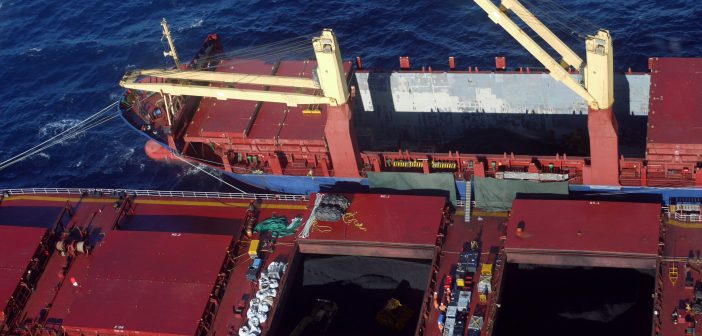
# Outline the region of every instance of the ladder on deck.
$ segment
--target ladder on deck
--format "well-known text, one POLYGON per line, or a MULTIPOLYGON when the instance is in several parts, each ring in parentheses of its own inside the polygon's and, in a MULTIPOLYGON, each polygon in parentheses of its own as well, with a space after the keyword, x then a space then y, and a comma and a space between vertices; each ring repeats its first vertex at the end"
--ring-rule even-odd
POLYGON ((471 192, 472 188, 471 187, 471 180, 467 180, 466 183, 466 196, 465 205, 464 220, 466 222, 470 222, 471 212, 472 195, 471 192))
POLYGON ((669 279, 673 285, 675 285, 677 281, 679 274, 678 266, 673 262, 669 269, 669 279))

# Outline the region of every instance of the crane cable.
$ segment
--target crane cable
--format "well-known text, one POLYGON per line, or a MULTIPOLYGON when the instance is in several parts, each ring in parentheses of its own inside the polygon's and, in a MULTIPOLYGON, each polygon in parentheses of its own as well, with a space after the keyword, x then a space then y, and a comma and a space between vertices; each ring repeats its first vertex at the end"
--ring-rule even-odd
POLYGON ((106 112, 117 105, 118 101, 115 101, 94 114, 54 136, 0 163, 0 171, 19 162, 31 156, 74 137, 91 129, 115 118, 119 115, 117 114, 107 114, 106 112))
MULTIPOLYGON (((537 18, 540 17, 538 20, 543 22, 544 24, 548 23, 549 29, 555 29, 560 31, 571 37, 576 37, 579 39, 584 39, 586 35, 572 25, 572 21, 568 21, 566 13, 560 13, 562 16, 557 17, 552 13, 553 9, 545 9, 534 3, 528 0, 521 0, 525 5, 531 8, 531 10, 537 18)), ((530 20, 523 20, 527 23, 537 23, 530 20)), ((515 9, 515 13, 519 11, 515 9)))
POLYGON ((170 150, 173 155, 173 156, 182 161, 202 172, 206 174, 224 184, 234 189, 241 193, 246 193, 246 192, 223 180, 222 178, 218 177, 202 168, 201 165, 196 165, 183 158, 181 154, 178 153, 174 150, 170 150))
MULTIPOLYGON (((209 57, 198 59, 198 63, 209 65, 196 69, 189 69, 189 71, 205 71, 217 68, 222 60, 229 60, 227 66, 234 66, 251 62, 272 61, 277 61, 288 58, 309 58, 314 55, 311 40, 312 34, 305 35, 255 46, 244 47, 227 52, 220 53, 209 57)), ((172 72, 173 68, 166 68, 162 69, 152 69, 149 75, 155 77, 172 72)), ((254 78, 260 76, 259 74, 250 74, 254 78)))
POLYGON ((600 28, 593 23, 581 16, 574 14, 572 10, 570 10, 557 2, 553 0, 543 0, 545 5, 553 11, 557 12, 556 15, 564 16, 572 23, 579 26, 583 26, 588 29, 592 31, 596 31, 600 28))

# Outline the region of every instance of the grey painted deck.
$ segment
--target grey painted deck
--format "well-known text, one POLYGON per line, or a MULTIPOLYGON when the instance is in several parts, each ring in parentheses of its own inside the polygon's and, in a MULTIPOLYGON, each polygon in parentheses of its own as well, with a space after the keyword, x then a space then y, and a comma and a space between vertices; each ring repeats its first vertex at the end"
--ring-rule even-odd
MULTIPOLYGON (((356 131, 361 149, 371 151, 395 151, 399 149, 427 152, 457 151, 476 153, 554 154, 587 155, 587 106, 584 100, 546 74, 480 73, 448 73, 444 72, 422 73, 397 72, 393 73, 374 73, 356 72, 357 97, 354 115, 356 131)), ((615 76, 615 112, 620 128, 620 152, 626 156, 642 156, 646 130, 650 76, 645 74, 615 76)))
MULTIPOLYGON (((501 73, 451 73, 447 72, 419 73, 400 72, 386 73, 374 73, 356 72, 356 78, 361 99, 365 111, 386 110, 393 112, 445 112, 464 113, 469 112, 501 113, 574 114, 587 113, 587 105, 583 99, 545 73, 527 74, 501 73)), ((619 74, 615 76, 615 107, 617 114, 648 115, 650 76, 646 74, 625 75, 619 74)), ((572 75, 578 81, 580 75, 572 75)))

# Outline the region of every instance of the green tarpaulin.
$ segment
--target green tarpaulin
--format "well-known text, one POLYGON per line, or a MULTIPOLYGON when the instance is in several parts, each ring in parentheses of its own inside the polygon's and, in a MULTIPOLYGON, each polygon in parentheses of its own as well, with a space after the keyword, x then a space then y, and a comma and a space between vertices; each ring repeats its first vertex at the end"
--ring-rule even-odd
POLYGON ((371 189, 389 189, 406 191, 411 190, 415 190, 436 191, 449 197, 449 200, 455 203, 456 199, 456 186, 453 174, 447 173, 436 173, 430 174, 416 173, 368 172, 368 181, 371 189))
POLYGON ((539 193, 568 195, 568 182, 537 182, 517 180, 505 180, 490 178, 473 177, 472 183, 474 190, 473 194, 476 204, 476 208, 482 209, 488 211, 505 211, 510 209, 517 193, 539 193))

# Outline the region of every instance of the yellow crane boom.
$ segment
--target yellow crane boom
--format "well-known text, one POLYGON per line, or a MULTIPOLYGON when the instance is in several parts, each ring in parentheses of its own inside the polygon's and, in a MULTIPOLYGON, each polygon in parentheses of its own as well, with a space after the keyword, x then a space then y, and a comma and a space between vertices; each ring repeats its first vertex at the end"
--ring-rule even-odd
POLYGON ((613 53, 612 40, 608 31, 600 29, 593 35, 585 38, 586 65, 540 21, 516 0, 503 0, 499 9, 491 0, 474 0, 488 15, 494 22, 502 27, 547 68, 551 76, 565 85, 587 101, 589 106, 588 117, 588 124, 591 164, 583 169, 583 180, 586 184, 607 185, 619 185, 619 161, 617 128, 616 119, 612 111, 612 106, 614 101, 613 86, 613 53), (543 49, 511 20, 505 13, 510 9, 538 34, 562 56, 565 63, 580 69, 584 79, 584 86, 577 82, 543 49))
MULTIPOLYGON (((159 93, 169 95, 182 95, 208 97, 220 99, 231 99, 282 103, 292 106, 307 104, 325 104, 336 106, 345 104, 349 96, 348 88, 341 58, 340 50, 336 38, 331 29, 324 29, 319 37, 315 37, 312 41, 312 45, 317 61, 316 73, 320 83, 308 78, 238 73, 230 73, 173 69, 165 70, 161 69, 137 70, 126 73, 120 81, 120 86, 125 88, 159 93), (304 89, 321 89, 323 95, 318 95, 290 92, 283 92, 267 90, 231 88, 210 85, 210 83, 247 84, 281 87, 290 87, 304 89), (181 80, 175 81, 144 82, 139 80, 145 76, 181 80)), ((167 34, 171 51, 166 54, 174 57, 177 63, 177 56, 169 34, 167 34)), ((164 27, 164 32, 168 32, 168 26, 164 19, 161 23, 164 27)))
POLYGON ((208 71, 182 70, 168 69, 158 70, 160 69, 152 69, 148 70, 141 70, 137 72, 139 75, 182 80, 210 82, 248 84, 268 86, 273 86, 290 87, 312 89, 318 89, 321 87, 311 79, 307 78, 252 74, 232 73, 208 71))
POLYGON ((283 103, 289 106, 295 106, 305 104, 325 104, 336 105, 336 101, 332 98, 327 97, 296 93, 245 89, 186 84, 137 82, 138 75, 132 73, 125 75, 119 85, 125 88, 166 94, 179 96, 180 95, 207 97, 223 100, 230 99, 260 101, 278 103, 283 103))
POLYGON ((474 0, 488 15, 491 20, 503 28, 541 63, 547 68, 553 78, 562 83, 584 99, 591 108, 599 110, 611 107, 613 103, 613 52, 611 38, 608 31, 600 30, 593 36, 588 36, 586 40, 586 66, 581 59, 559 39, 539 20, 517 0, 502 0, 501 8, 497 6, 490 0, 474 0), (585 85, 583 86, 570 76, 568 72, 513 21, 505 14, 505 10, 511 10, 518 16, 562 56, 565 63, 583 71, 585 85))

